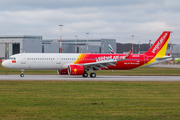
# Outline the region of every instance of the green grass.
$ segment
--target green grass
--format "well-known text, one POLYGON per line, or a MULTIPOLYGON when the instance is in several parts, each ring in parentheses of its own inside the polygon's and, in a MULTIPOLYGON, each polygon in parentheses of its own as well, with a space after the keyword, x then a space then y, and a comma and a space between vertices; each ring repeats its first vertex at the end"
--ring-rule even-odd
MULTIPOLYGON (((178 68, 160 68, 150 67, 146 67, 144 68, 128 70, 108 70, 96 71, 94 72, 98 75, 122 75, 120 76, 125 75, 166 75, 170 76, 175 75, 180 76, 180 69, 178 68)), ((25 74, 42 74, 57 75, 57 71, 55 70, 25 70, 25 74)), ((0 74, 20 74, 21 72, 20 70, 8 69, 1 66, 3 65, 0 65, 0 74)))
POLYGON ((18 120, 24 119, 27 120, 40 120, 38 119, 47 120, 57 119, 66 120, 110 120, 129 120, 133 119, 140 120, 150 120, 154 119, 165 120, 180 120, 180 82, 81 82, 51 81, 0 81, 0 119, 11 120, 15 119, 18 120))
MULTIPOLYGON (((48 74, 52 75, 50 74, 54 75, 52 74, 56 75, 55 74, 57 75, 57 70, 25 70, 24 73, 27 74, 42 74, 40 75, 48 74)), ((21 70, 13 69, 4 68, 0 63, 0 74, 21 74, 21 70)))

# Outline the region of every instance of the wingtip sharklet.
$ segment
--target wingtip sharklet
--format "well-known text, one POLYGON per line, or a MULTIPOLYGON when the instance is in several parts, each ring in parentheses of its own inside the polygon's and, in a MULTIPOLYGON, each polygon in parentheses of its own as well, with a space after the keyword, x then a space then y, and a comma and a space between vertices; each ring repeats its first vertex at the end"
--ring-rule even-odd
POLYGON ((128 59, 130 55, 131 54, 133 49, 131 49, 125 57, 125 59, 128 59))

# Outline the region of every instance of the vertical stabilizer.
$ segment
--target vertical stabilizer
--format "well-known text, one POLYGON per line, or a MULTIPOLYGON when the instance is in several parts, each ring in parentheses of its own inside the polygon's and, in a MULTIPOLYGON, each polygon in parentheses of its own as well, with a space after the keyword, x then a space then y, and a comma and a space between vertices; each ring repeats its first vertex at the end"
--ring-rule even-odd
POLYGON ((155 56, 158 54, 158 57, 163 57, 166 53, 166 51, 170 35, 171 32, 169 31, 164 31, 161 35, 157 40, 145 54, 155 56))
POLYGON ((115 53, 113 49, 109 43, 108 45, 109 49, 112 54, 116 54, 115 53))

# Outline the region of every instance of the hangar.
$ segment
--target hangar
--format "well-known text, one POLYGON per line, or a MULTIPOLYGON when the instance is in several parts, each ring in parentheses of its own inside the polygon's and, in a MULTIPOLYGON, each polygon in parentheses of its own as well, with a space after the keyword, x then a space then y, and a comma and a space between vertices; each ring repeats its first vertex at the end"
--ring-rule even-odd
MULTIPOLYGON (((88 43, 86 39, 79 39, 75 40, 71 39, 63 39, 62 42, 62 53, 75 53, 75 50, 78 53, 87 53, 87 44, 88 44, 88 53, 110 53, 108 46, 109 43, 113 48, 116 53, 116 40, 114 39, 90 39, 89 38, 88 43)), ((59 53, 60 51, 60 40, 54 39, 56 40, 43 40, 42 43, 42 53, 59 53)))
POLYGON ((170 54, 168 55, 173 54, 171 55, 175 58, 180 58, 180 45, 174 44, 172 44, 172 49, 170 44, 169 43, 167 49, 166 54, 170 54))
MULTIPOLYGON (((42 39, 42 36, 37 36, 24 35, 20 36, 0 36, 0 59, 6 59, 10 56, 14 54, 26 52, 24 53, 59 53, 60 51, 60 40, 56 39, 42 39)), ((108 44, 110 44, 113 48, 116 53, 116 40, 114 39, 89 39, 87 44, 87 40, 88 39, 76 39, 78 40, 70 39, 63 39, 61 45, 62 43, 62 53, 75 53, 75 51, 78 53, 87 53, 87 46, 88 44, 88 53, 109 53, 108 44)))
MULTIPOLYGON (((26 52, 24 53, 59 53, 60 51, 60 40, 58 39, 43 39, 43 37, 42 36, 24 35, 21 35, 17 36, 0 36, 0 59, 5 59, 14 54, 26 52)), ((122 48, 124 47, 117 48, 118 45, 116 45, 116 39, 89 39, 87 43, 87 39, 63 39, 62 42, 62 53, 75 53, 75 51, 78 53, 87 53, 87 45, 88 43, 88 53, 110 53, 108 46, 108 44, 110 44, 114 50, 115 52, 119 52, 119 48, 120 49, 124 50, 124 52, 129 52, 126 50, 122 48)), ((170 44, 168 44, 167 51, 166 53, 168 54, 172 53, 172 56, 176 58, 178 57, 179 59, 180 55, 180 45, 174 44, 172 46, 172 52, 170 52, 170 44)), ((124 44, 123 44, 123 46, 129 50, 131 49, 131 43, 129 48, 128 45, 124 44)))
POLYGON ((33 53, 39 52, 40 54, 42 51, 42 36, 34 36, 25 35, 21 36, 0 36, 0 58, 7 58, 12 55, 14 54, 21 53, 25 52, 30 53, 30 52, 33 53))

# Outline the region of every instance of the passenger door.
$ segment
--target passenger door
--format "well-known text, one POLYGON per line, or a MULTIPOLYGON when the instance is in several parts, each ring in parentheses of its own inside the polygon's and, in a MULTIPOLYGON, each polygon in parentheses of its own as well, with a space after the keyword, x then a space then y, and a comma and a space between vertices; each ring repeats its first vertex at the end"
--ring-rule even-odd
POLYGON ((26 56, 25 55, 21 55, 21 64, 26 64, 26 56))
POLYGON ((144 64, 148 62, 148 56, 146 54, 144 57, 144 64))
POLYGON ((61 57, 62 56, 58 55, 56 57, 56 62, 57 64, 61 64, 61 57))

